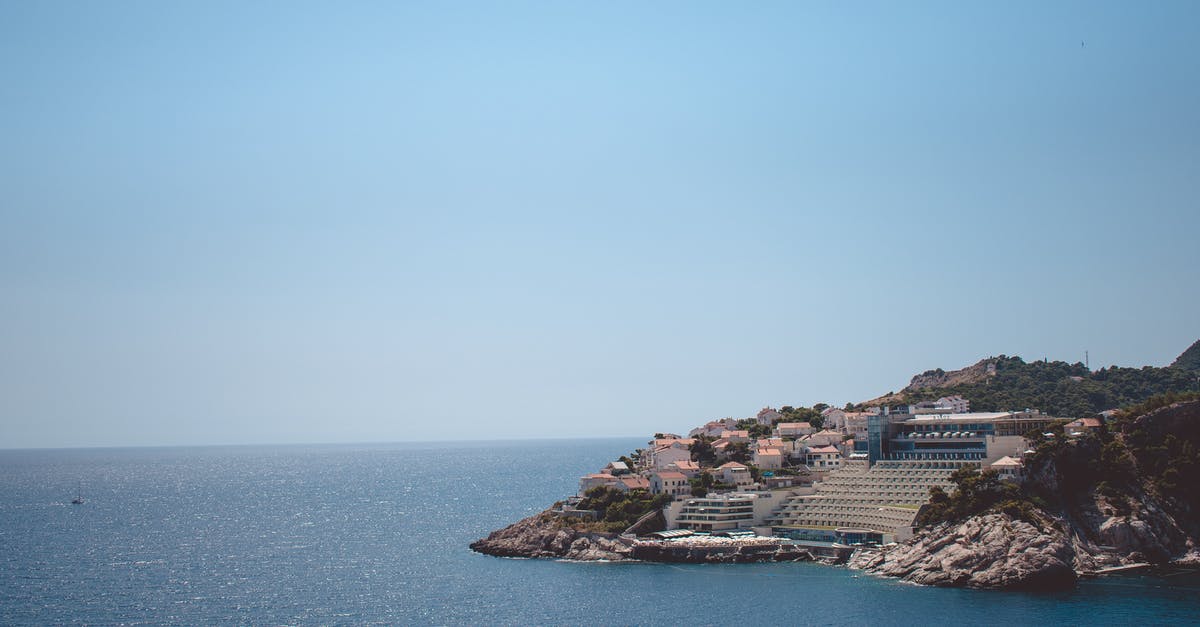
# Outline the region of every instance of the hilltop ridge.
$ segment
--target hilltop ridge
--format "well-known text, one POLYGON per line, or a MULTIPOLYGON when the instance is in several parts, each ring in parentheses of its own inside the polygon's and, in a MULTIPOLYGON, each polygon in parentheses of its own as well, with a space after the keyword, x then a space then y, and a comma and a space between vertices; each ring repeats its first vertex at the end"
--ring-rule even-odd
POLYGON ((929 370, 914 376, 906 388, 857 404, 863 407, 912 403, 956 395, 970 399, 972 409, 979 411, 1005 411, 1035 408, 1056 416, 1093 416, 1105 411, 1143 402, 1152 397, 1165 394, 1179 394, 1198 389, 1197 373, 1200 369, 1200 340, 1186 350, 1168 367, 1145 366, 1140 368, 1113 366, 1091 370, 1083 364, 1044 360, 1028 362, 1019 357, 1002 355, 981 360, 973 365, 954 371, 929 370))
POLYGON ((940 368, 926 371, 913 377, 908 385, 901 392, 917 392, 921 390, 947 388, 959 385, 967 385, 981 382, 995 375, 995 358, 987 358, 963 369, 946 372, 940 368))
POLYGON ((1200 372, 1200 340, 1198 340, 1176 358, 1169 367, 1192 372, 1200 372))

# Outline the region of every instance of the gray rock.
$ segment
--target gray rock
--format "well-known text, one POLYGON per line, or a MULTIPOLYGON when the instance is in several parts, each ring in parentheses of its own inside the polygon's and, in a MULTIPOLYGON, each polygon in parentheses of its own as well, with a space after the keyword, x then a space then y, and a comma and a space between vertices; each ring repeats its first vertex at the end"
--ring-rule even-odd
POLYGON ((562 519, 548 510, 524 519, 494 532, 487 537, 471 544, 471 549, 484 554, 504 557, 556 558, 595 561, 603 560, 616 561, 631 559, 632 542, 615 534, 584 532, 577 531, 565 525, 562 519))
POLYGON ((992 514, 971 518, 959 524, 942 524, 926 530, 907 543, 884 548, 874 553, 863 552, 851 559, 851 567, 924 585, 982 588, 1060 588, 1072 586, 1077 578, 1073 567, 1074 553, 1068 536, 1057 532, 1044 532, 1031 524, 1003 514, 992 514))

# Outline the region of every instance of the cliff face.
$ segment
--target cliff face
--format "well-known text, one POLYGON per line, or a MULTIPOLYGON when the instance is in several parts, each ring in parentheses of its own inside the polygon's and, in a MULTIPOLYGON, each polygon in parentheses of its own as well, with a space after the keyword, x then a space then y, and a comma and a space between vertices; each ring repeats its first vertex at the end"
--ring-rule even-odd
POLYGON ((1200 440, 1200 401, 1185 401, 1159 408, 1119 425, 1123 433, 1113 437, 1085 437, 1053 444, 1046 441, 1026 457, 1025 494, 1034 494, 1043 507, 1030 507, 1029 522, 1001 513, 982 513, 957 522, 945 522, 926 528, 906 543, 855 556, 851 566, 921 584, 989 588, 1067 586, 1080 574, 1137 563, 1195 563, 1200 561, 1200 525, 1196 519, 1195 492, 1186 484, 1171 480, 1171 472, 1192 463, 1189 453, 1200 440))
POLYGON ((993 514, 971 518, 961 523, 945 523, 926 530, 907 543, 872 553, 860 553, 851 562, 851 567, 924 585, 982 588, 1064 588, 1074 585, 1076 575, 1073 565, 1074 552, 1070 540, 1062 533, 1046 533, 1027 522, 1013 519, 1005 514, 993 514))
POLYGON ((1036 524, 1001 513, 993 513, 971 517, 962 522, 939 524, 922 531, 906 543, 856 555, 850 563, 851 567, 920 584, 972 588, 1059 589, 1072 586, 1078 576, 1106 568, 1139 563, 1164 563, 1171 560, 1188 561, 1188 552, 1196 549, 1183 535, 1172 518, 1150 505, 1124 515, 1046 519, 1047 524, 1036 524))
POLYGON ((632 542, 615 534, 580 532, 564 525, 559 517, 547 510, 491 533, 488 537, 470 544, 471 549, 484 554, 502 557, 556 558, 594 561, 603 560, 616 561, 632 559, 632 542))

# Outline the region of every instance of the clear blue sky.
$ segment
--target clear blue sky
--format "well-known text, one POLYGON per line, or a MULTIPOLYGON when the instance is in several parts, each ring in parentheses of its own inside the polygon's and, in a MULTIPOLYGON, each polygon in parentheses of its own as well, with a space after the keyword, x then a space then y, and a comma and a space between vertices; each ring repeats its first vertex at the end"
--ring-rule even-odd
POLYGON ((1176 3, 529 3, 4 2, 0 14, 0 447, 362 441, 647 434, 785 404, 846 403, 901 388, 916 371, 963 366, 1000 353, 1110 365, 1164 365, 1200 336, 1200 3, 1176 3))

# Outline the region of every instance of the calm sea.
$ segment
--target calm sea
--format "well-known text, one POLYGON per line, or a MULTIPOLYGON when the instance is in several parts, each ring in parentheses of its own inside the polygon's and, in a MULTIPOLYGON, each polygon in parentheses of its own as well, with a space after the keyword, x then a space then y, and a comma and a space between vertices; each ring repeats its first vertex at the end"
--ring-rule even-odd
POLYGON ((577 477, 640 445, 638 439, 373 445, 0 451, 0 624, 759 624, 1095 624, 1179 624, 1200 621, 1200 579, 1191 574, 1114 578, 1085 583, 1073 592, 1053 594, 986 592, 923 588, 813 564, 691 566, 585 563, 490 558, 469 552, 466 544, 575 490, 577 477), (86 504, 68 504, 81 485, 86 504))

